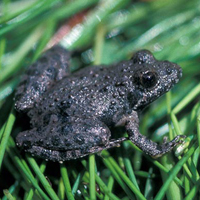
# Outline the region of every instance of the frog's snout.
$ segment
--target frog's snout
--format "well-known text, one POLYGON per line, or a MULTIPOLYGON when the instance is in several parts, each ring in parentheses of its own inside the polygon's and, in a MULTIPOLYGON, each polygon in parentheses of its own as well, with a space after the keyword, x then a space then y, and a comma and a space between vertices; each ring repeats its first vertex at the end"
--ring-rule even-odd
POLYGON ((177 83, 178 83, 178 82, 182 76, 182 69, 179 65, 175 64, 174 63, 175 67, 174 65, 175 74, 173 73, 172 72, 172 76, 174 76, 174 82, 177 83))
POLYGON ((182 76, 182 70, 180 66, 178 64, 172 63, 168 61, 164 61, 163 64, 163 71, 161 70, 160 74, 161 78, 163 74, 163 78, 167 81, 166 82, 170 83, 170 82, 174 84, 178 83, 178 82, 182 76))

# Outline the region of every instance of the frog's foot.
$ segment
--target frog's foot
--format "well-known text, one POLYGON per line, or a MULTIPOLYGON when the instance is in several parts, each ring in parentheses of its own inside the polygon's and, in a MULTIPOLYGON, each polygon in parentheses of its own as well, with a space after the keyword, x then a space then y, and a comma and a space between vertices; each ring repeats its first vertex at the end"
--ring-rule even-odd
POLYGON ((35 101, 36 102, 37 102, 41 94, 43 93, 55 83, 55 82, 60 80, 68 75, 69 75, 69 52, 68 52, 64 49, 62 47, 56 46, 48 51, 36 62, 29 67, 26 73, 22 78, 18 88, 17 89, 15 96, 15 108, 19 111, 26 111, 33 107, 35 101))
POLYGON ((175 137, 172 141, 168 142, 167 143, 167 139, 165 137, 164 142, 162 145, 157 145, 157 148, 155 149, 150 153, 148 154, 154 158, 156 158, 160 157, 170 151, 175 147, 178 145, 183 143, 186 136, 182 135, 179 135, 175 137))
POLYGON ((172 141, 168 142, 167 141, 165 137, 164 139, 164 143, 161 145, 159 145, 146 137, 139 132, 139 122, 137 114, 134 115, 126 117, 126 115, 123 120, 125 121, 125 127, 131 141, 145 153, 155 158, 159 157, 166 153, 170 151, 176 146, 179 144, 183 143, 184 141, 185 136, 181 135, 175 137, 172 141))
POLYGON ((179 144, 183 143, 184 141, 185 136, 181 135, 175 137, 172 141, 168 142, 165 141, 163 144, 159 145, 156 143, 148 139, 144 136, 142 134, 142 137, 135 137, 137 138, 130 137, 130 140, 143 151, 147 154, 153 157, 153 158, 157 158, 160 157, 168 152, 170 152, 173 148, 179 144))
POLYGON ((33 156, 37 156, 47 160, 58 161, 62 161, 80 158, 89 154, 98 152, 112 147, 119 146, 121 142, 127 140, 127 138, 122 138, 115 140, 110 139, 111 134, 109 128, 102 122, 97 119, 93 118, 84 119, 80 118, 75 118, 71 117, 67 122, 63 122, 64 119, 59 122, 41 128, 37 128, 19 133, 16 139, 17 145, 22 148, 27 152, 31 153, 33 156))

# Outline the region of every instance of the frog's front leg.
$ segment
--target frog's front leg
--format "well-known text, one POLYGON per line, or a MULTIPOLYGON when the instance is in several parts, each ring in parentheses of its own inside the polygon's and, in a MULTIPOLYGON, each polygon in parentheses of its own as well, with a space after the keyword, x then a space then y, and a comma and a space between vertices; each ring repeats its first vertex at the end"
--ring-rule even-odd
POLYGON ((122 121, 125 123, 125 127, 131 141, 144 152, 149 155, 155 158, 159 157, 168 152, 172 150, 174 147, 183 142, 183 140, 182 139, 186 137, 182 135, 180 135, 175 137, 172 141, 168 142, 164 142, 163 144, 159 145, 146 137, 139 132, 139 121, 137 113, 134 110, 132 114, 132 115, 124 117, 122 121))
POLYGON ((69 52, 62 48, 63 47, 56 46, 46 52, 38 61, 31 65, 23 76, 15 94, 15 108, 19 111, 27 111, 31 109, 33 107, 34 103, 39 101, 39 97, 55 83, 68 75, 69 75, 69 56, 70 58, 69 52))

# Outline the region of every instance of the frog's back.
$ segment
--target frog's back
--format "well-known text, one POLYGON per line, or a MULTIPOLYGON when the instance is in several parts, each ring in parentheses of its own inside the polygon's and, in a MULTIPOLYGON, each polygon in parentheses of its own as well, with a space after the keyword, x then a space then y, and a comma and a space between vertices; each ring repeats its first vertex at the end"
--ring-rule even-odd
POLYGON ((107 67, 103 66, 93 66, 88 68, 83 69, 75 73, 70 76, 66 77, 59 82, 54 87, 50 88, 47 92, 43 94, 39 102, 35 106, 31 112, 36 113, 33 115, 38 115, 39 113, 43 113, 47 112, 52 113, 62 113, 62 115, 84 115, 89 116, 93 115, 97 116, 106 115, 115 107, 121 108, 124 100, 123 99, 125 96, 124 85, 122 85, 118 77, 118 76, 122 77, 116 66, 107 67), (121 103, 121 106, 117 105, 121 103))

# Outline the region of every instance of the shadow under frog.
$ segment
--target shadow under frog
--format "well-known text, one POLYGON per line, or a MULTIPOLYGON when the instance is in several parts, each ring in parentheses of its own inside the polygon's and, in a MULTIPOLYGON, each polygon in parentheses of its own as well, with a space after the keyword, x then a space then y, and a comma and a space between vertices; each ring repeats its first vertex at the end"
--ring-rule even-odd
POLYGON ((15 95, 15 107, 17 111, 27 113, 30 119, 31 129, 18 134, 16 141, 17 145, 33 155, 47 160, 60 161, 75 159, 113 147, 119 146, 122 141, 130 140, 144 152, 153 157, 158 157, 168 152, 178 144, 182 142, 182 136, 175 137, 171 142, 164 142, 161 146, 148 139, 139 132, 139 123, 138 114, 153 101, 171 89, 179 80, 182 75, 182 70, 177 64, 166 61, 157 61, 150 52, 146 50, 136 52, 130 60, 121 62, 107 67, 101 65, 88 67, 71 74, 69 70, 69 53, 64 49, 57 46, 48 51, 35 63, 29 67, 26 73, 23 77, 15 95), (111 128, 123 126, 128 134, 128 137, 123 137, 115 139, 111 139, 111 128))

